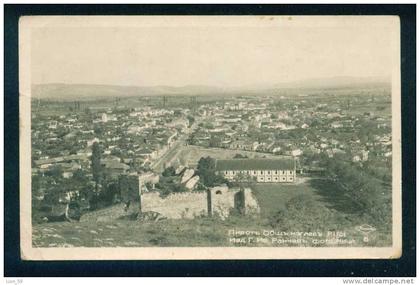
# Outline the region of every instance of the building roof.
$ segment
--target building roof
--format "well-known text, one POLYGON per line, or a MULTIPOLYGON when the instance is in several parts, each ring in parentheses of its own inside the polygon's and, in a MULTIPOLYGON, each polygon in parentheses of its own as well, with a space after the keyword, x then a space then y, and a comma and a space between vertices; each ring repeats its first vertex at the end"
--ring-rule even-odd
POLYGON ((220 160, 216 160, 216 170, 220 171, 231 170, 277 170, 290 169, 294 169, 295 165, 293 158, 283 158, 281 159, 240 159, 220 160))
POLYGON ((35 165, 39 166, 45 164, 60 163, 58 162, 77 160, 88 160, 89 158, 85 155, 79 154, 81 155, 69 155, 51 158, 47 159, 35 160, 35 165))

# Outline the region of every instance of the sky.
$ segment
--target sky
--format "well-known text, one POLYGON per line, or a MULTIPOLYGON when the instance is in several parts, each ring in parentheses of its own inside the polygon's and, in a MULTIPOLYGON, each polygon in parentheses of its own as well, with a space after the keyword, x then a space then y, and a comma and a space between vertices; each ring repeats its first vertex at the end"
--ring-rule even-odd
POLYGON ((191 18, 181 17, 133 17, 126 21, 122 19, 117 20, 106 17, 91 20, 85 17, 58 17, 53 21, 27 21, 23 24, 30 29, 30 60, 32 84, 58 83, 77 84, 101 84, 147 86, 163 85, 168 86, 202 85, 219 86, 261 86, 308 79, 345 76, 364 77, 389 77, 398 55, 395 45, 397 41, 392 29, 396 25, 395 19, 387 17, 324 17, 270 17, 195 17, 191 18))

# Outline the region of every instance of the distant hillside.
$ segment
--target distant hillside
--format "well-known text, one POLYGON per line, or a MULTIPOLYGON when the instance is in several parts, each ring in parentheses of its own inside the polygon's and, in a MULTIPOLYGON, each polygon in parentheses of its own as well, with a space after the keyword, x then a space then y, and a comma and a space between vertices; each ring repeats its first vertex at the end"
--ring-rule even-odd
POLYGON ((168 96, 181 95, 205 95, 224 92, 224 90, 220 88, 210 87, 206 86, 192 85, 180 87, 162 86, 145 87, 133 86, 102 85, 68 84, 43 84, 41 85, 33 85, 32 90, 32 96, 35 98, 46 99, 44 98, 55 99, 79 99, 97 97, 121 97, 144 96, 153 96, 164 95, 168 96))
POLYGON ((391 78, 377 77, 333 77, 331 78, 315 78, 311 79, 280 84, 274 86, 275 88, 284 89, 284 88, 291 89, 329 89, 352 88, 363 88, 382 87, 391 86, 391 78))
POLYGON ((173 96, 182 95, 186 96, 201 95, 230 95, 247 93, 252 94, 263 94, 272 95, 277 91, 294 89, 299 90, 339 89, 356 88, 388 88, 391 86, 390 81, 385 78, 378 78, 336 77, 334 78, 323 78, 285 83, 281 83, 270 86, 244 86, 224 88, 211 86, 197 85, 189 85, 180 87, 168 86, 128 86, 106 85, 70 84, 51 84, 33 85, 32 92, 32 97, 43 99, 47 98, 52 99, 72 100, 77 99, 114 97, 151 96, 173 96))

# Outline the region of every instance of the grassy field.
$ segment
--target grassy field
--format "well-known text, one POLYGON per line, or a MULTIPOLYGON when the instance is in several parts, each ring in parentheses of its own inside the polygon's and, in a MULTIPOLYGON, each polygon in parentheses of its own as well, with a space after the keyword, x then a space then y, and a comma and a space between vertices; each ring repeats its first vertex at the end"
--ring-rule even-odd
MULTIPOLYGON (((356 242, 351 246, 380 246, 391 245, 391 233, 377 231, 371 234, 371 239, 367 244, 362 241, 363 235, 355 229, 365 222, 359 219, 357 205, 353 205, 350 198, 342 195, 330 181, 316 179, 297 184, 258 184, 253 186, 253 192, 259 203, 261 210, 260 216, 253 217, 234 215, 223 221, 216 218, 200 218, 192 220, 165 220, 157 222, 143 222, 125 219, 116 219, 104 222, 97 222, 87 219, 75 223, 63 222, 33 225, 33 244, 37 247, 125 247, 156 246, 160 247, 171 246, 279 246, 329 246, 324 244, 299 245, 287 243, 280 244, 263 242, 250 244, 232 243, 228 234, 230 230, 277 231, 302 231, 302 225, 309 226, 310 231, 325 231, 325 225, 329 226, 328 230, 335 230, 345 232, 347 239, 352 239, 356 242), (296 197, 309 200, 313 208, 290 212, 286 207, 288 202, 296 197), (285 224, 272 224, 273 218, 281 209, 285 224), (323 212, 329 215, 322 216, 323 212)), ((103 210, 97 214, 104 216, 103 210)))
POLYGON ((253 189, 253 192, 259 202, 261 210, 261 218, 267 218, 278 212, 279 210, 283 209, 288 201, 293 198, 301 195, 305 195, 317 201, 321 201, 322 197, 312 188, 307 183, 299 184, 300 185, 271 183, 269 184, 256 184, 253 189))
POLYGON ((147 223, 143 222, 124 220, 117 220, 112 222, 100 223, 81 222, 79 223, 68 223, 64 222, 39 225, 34 226, 33 231, 33 244, 37 247, 125 247, 148 246, 222 246, 228 244, 226 232, 227 234, 228 229, 227 225, 222 222, 214 226, 214 222, 210 219, 199 219, 195 220, 167 220, 156 223, 151 222, 147 223))
POLYGON ((211 148, 203 147, 188 145, 189 146, 184 146, 178 157, 182 162, 192 166, 196 165, 201 157, 205 157, 209 156, 215 159, 232 159, 236 154, 240 154, 249 158, 260 158, 264 157, 269 158, 278 158, 280 157, 272 154, 264 153, 260 153, 252 151, 237 150, 218 148, 211 148))

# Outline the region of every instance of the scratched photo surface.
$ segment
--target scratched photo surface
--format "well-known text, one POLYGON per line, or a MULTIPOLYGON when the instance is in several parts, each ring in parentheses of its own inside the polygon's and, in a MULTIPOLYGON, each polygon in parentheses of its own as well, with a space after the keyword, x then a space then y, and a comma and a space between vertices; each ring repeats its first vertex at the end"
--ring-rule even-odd
POLYGON ((21 245, 23 259, 206 259, 397 258, 401 253, 401 186, 399 18, 389 16, 75 16, 36 16, 21 18, 19 36, 20 73, 21 245))

